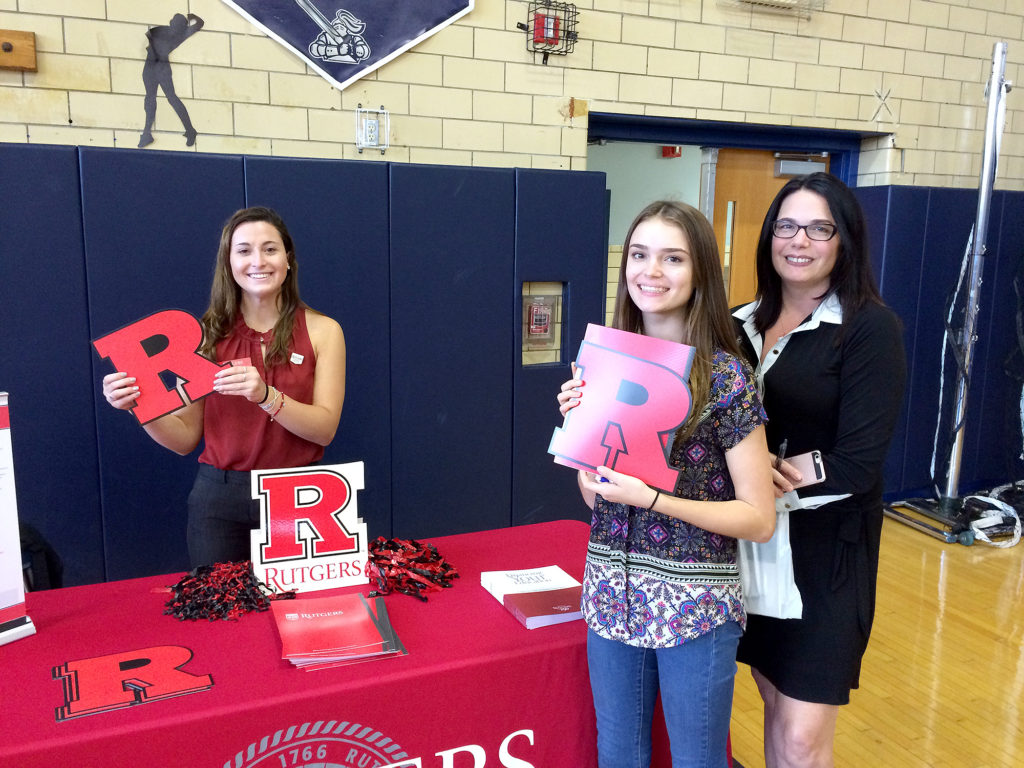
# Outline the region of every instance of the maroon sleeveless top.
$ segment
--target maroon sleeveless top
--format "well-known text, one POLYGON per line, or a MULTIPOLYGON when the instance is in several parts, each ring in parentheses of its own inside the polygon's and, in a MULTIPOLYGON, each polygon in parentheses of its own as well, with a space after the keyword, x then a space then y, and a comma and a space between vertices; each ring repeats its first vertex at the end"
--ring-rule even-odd
MULTIPOLYGON (((204 449, 198 461, 225 470, 248 470, 305 466, 316 463, 323 455, 324 447, 296 436, 274 421, 257 405, 240 396, 231 396, 214 393, 206 398, 204 409, 204 449)), ((293 401, 312 403, 314 386, 315 356, 308 332, 305 308, 297 308, 287 362, 265 369, 260 340, 268 347, 273 337, 273 330, 260 334, 245 325, 241 313, 231 334, 217 344, 217 361, 221 362, 248 357, 269 385, 275 387, 293 401)))

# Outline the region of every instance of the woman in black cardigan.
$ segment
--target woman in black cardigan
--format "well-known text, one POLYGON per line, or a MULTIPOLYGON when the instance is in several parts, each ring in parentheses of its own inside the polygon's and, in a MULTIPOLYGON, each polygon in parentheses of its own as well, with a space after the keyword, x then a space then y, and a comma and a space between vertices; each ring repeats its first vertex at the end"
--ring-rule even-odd
POLYGON ((870 270, 863 215, 853 192, 832 175, 818 173, 792 179, 778 194, 765 217, 757 250, 758 293, 755 301, 734 311, 742 347, 761 382, 769 448, 792 456, 820 450, 826 480, 794 491, 801 474, 788 461, 775 462, 776 507, 789 510, 795 579, 804 605, 801 619, 780 619, 751 615, 737 658, 750 665, 765 707, 765 757, 768 768, 787 766, 831 766, 838 706, 848 703, 850 689, 858 687, 861 658, 866 648, 873 616, 882 514, 882 467, 902 402, 906 371, 899 320, 883 303, 870 270))

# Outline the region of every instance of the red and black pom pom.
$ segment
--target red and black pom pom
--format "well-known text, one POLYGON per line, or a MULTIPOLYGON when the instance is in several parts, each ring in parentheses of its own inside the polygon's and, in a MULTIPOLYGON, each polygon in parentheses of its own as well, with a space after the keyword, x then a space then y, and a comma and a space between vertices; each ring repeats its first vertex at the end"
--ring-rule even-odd
POLYGON ((173 596, 166 604, 164 613, 185 620, 237 620, 240 616, 253 611, 267 611, 271 600, 293 598, 296 592, 275 592, 255 577, 250 560, 196 567, 170 588, 173 596))
POLYGON ((414 540, 389 539, 379 537, 370 543, 367 570, 368 574, 378 587, 369 596, 387 595, 393 591, 413 596, 423 601, 427 600, 426 594, 452 586, 452 580, 459 577, 458 570, 441 556, 435 546, 414 540))

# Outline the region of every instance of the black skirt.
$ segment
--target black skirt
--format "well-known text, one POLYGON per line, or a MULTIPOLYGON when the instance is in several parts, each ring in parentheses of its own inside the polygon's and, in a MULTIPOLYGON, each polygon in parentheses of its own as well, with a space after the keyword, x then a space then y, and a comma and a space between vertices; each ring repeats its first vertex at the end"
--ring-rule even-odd
POLYGON ((850 690, 858 687, 862 656, 866 649, 873 619, 882 515, 880 502, 873 501, 865 508, 863 498, 850 497, 818 509, 800 510, 790 515, 790 537, 793 553, 795 578, 803 603, 803 618, 786 620, 750 614, 747 629, 739 644, 737 659, 757 670, 783 694, 797 700, 834 705, 848 704, 850 690))

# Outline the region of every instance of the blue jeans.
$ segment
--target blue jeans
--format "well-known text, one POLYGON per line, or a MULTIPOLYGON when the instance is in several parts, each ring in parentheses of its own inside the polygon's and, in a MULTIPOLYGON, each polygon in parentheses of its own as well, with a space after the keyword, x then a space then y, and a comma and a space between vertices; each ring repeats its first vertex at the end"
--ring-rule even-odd
POLYGON ((588 630, 588 665, 597 719, 599 767, 604 768, 647 768, 651 758, 651 723, 659 688, 672 754, 672 768, 724 768, 727 764, 727 748, 736 666, 735 657, 741 630, 737 622, 730 621, 704 636, 672 648, 644 649, 605 639, 588 630))

